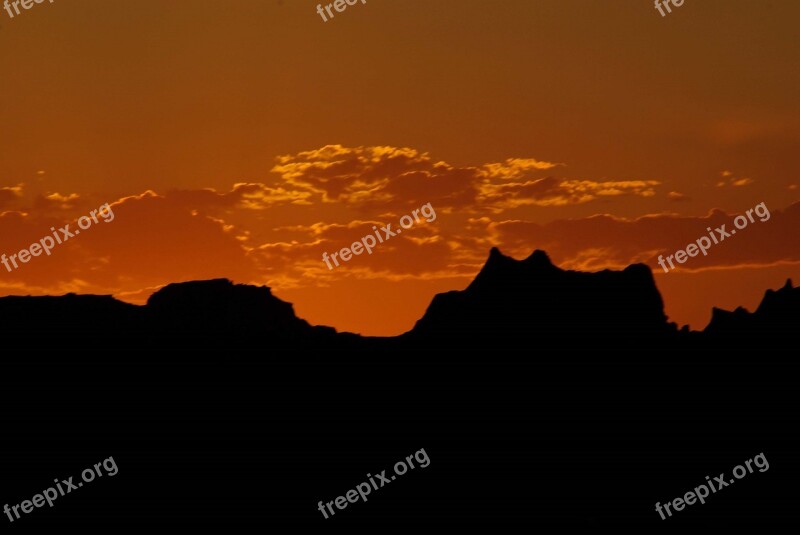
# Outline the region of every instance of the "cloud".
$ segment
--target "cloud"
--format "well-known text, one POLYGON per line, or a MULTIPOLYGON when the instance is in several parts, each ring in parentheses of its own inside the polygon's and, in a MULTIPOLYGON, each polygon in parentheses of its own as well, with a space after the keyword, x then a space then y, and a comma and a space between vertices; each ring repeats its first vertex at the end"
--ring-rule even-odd
POLYGON ((600 182, 585 180, 573 180, 548 177, 542 179, 499 184, 488 181, 482 184, 480 200, 481 204, 496 211, 501 211, 526 205, 547 206, 559 206, 588 203, 603 197, 613 197, 627 195, 650 197, 655 195, 654 187, 661 184, 657 181, 606 181, 600 182))
POLYGON ((55 209, 67 211, 73 209, 77 206, 81 196, 75 193, 64 195, 57 192, 37 197, 35 206, 39 208, 48 209, 55 209))
POLYGON ((688 196, 682 193, 674 191, 670 191, 667 196, 668 196, 669 200, 675 202, 682 202, 692 200, 688 196))
POLYGON ((399 235, 386 239, 382 229, 388 222, 390 231, 395 232, 399 226, 397 222, 358 220, 345 224, 319 222, 308 226, 297 226, 286 229, 292 233, 291 240, 261 244, 252 253, 270 280, 283 288, 292 288, 313 283, 325 283, 342 278, 371 279, 450 277, 461 274, 461 270, 452 265, 452 250, 437 226, 422 219, 399 235), (377 242, 371 254, 364 252, 346 262, 338 260, 331 262, 331 270, 322 259, 323 253, 333 254, 362 240, 366 236, 374 236, 377 242), (380 242, 375 233, 384 241, 380 242))
POLYGON ((721 188, 726 186, 737 187, 741 187, 749 185, 756 181, 749 177, 740 177, 738 178, 734 177, 734 173, 726 170, 721 172, 720 174, 723 178, 723 180, 717 181, 716 186, 721 188))
MULTIPOLYGON (((110 204, 115 218, 109 222, 100 221, 62 244, 55 247, 50 256, 40 255, 10 272, 1 267, 2 286, 24 293, 58 293, 64 290, 103 293, 135 292, 145 287, 153 287, 175 281, 227 277, 240 281, 257 282, 261 273, 237 237, 235 229, 223 221, 179 208, 167 199, 149 191, 140 195, 125 197, 110 204)), ((6 212, 0 215, 0 253, 14 254, 52 233, 51 228, 60 228, 69 223, 75 229, 75 220, 47 212, 6 212)))
MULTIPOLYGON (((621 268, 635 262, 644 262, 659 270, 656 260, 659 254, 669 255, 708 234, 707 228, 715 229, 725 224, 728 232, 733 226, 734 215, 715 209, 702 218, 664 214, 627 219, 606 215, 570 220, 561 220, 543 224, 519 220, 492 221, 487 218, 472 221, 473 225, 483 228, 493 243, 514 254, 521 256, 529 254, 532 248, 546 249, 557 263, 573 269, 621 268)), ((709 250, 707 256, 699 256, 680 266, 680 270, 697 270, 726 268, 738 266, 767 266, 788 262, 800 262, 800 236, 794 229, 800 227, 800 203, 795 203, 783 211, 771 210, 771 217, 765 223, 756 217, 754 222, 709 250)), ((471 231, 477 234, 481 230, 477 228, 471 231)))
POLYGON ((82 199, 80 195, 76 193, 63 194, 59 192, 36 193, 24 182, 12 187, 0 187, 0 210, 33 211, 41 213, 69 212, 79 206, 82 199))
POLYGON ((562 166, 563 164, 539 161, 534 159, 528 159, 515 158, 509 159, 502 163, 485 164, 484 169, 489 178, 508 179, 518 179, 524 177, 528 172, 538 170, 547 170, 557 166, 562 166))
POLYGON ((433 162, 427 153, 421 153, 413 149, 381 146, 348 148, 340 145, 329 145, 318 149, 280 157, 271 171, 281 177, 286 188, 293 191, 312 193, 320 200, 327 203, 342 202, 349 204, 377 204, 391 201, 395 196, 386 188, 393 180, 402 181, 422 171, 432 181, 449 171, 450 167, 445 164, 440 166, 433 162))
POLYGON ((4 209, 12 206, 13 203, 22 197, 23 193, 23 184, 18 184, 17 186, 9 187, 4 187, 0 188, 0 209, 4 209))
POLYGON ((251 210, 263 210, 280 204, 310 204, 309 199, 314 194, 310 191, 304 191, 279 187, 273 187, 260 183, 236 183, 229 192, 218 192, 211 188, 191 190, 174 190, 167 193, 171 201, 183 207, 211 209, 230 209, 241 208, 251 210))
POLYGON ((340 203, 354 209, 365 210, 375 209, 396 210, 407 209, 425 200, 443 209, 467 209, 473 212, 487 211, 498 212, 526 205, 550 206, 587 203, 601 198, 626 195, 653 196, 659 182, 651 180, 596 181, 541 175, 563 164, 528 158, 510 158, 500 163, 488 163, 474 167, 460 167, 432 159, 430 155, 413 149, 381 146, 348 148, 340 145, 330 145, 320 149, 280 157, 272 171, 282 177, 281 188, 313 194, 314 199, 322 203, 340 203))

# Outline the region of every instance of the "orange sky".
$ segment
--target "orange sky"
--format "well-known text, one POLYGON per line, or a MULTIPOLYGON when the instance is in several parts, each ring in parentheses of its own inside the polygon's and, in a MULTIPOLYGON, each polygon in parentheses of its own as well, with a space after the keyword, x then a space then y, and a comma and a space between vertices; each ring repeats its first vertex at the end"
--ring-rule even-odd
POLYGON ((309 321, 367 334, 397 334, 410 328, 436 293, 466 286, 495 245, 520 259, 539 247, 564 267, 594 270, 644 261, 653 267, 672 321, 702 329, 713 307, 755 306, 766 288, 780 286, 788 276, 800 281, 799 192, 800 115, 796 96, 800 74, 796 2, 691 1, 662 18, 650 2, 430 0, 368 0, 323 23, 314 2, 235 0, 154 1, 61 0, 37 5, 13 19, 0 10, 0 249, 9 256, 108 201, 116 215, 10 273, 0 265, 0 294, 109 293, 136 303, 168 282, 215 277, 268 285, 309 321), (668 274, 654 260, 672 253, 763 201, 772 214, 668 274), (322 252, 334 252, 427 203, 436 210, 436 221, 422 223, 331 271, 322 261, 322 252))

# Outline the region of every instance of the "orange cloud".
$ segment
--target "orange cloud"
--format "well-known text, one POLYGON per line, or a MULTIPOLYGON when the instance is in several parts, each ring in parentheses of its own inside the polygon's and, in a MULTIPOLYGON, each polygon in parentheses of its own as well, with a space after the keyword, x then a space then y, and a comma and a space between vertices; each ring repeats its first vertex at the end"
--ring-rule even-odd
MULTIPOLYGON (((590 180, 552 175, 564 165, 522 157, 470 167, 457 167, 412 149, 391 147, 347 147, 334 145, 279 158, 272 177, 263 182, 239 182, 224 190, 205 188, 140 193, 113 201, 114 222, 98 224, 55 250, 51 257, 39 257, 10 274, 0 267, 0 293, 35 294, 74 292, 113 294, 138 303, 160 286, 176 281, 225 277, 241 283, 270 284, 279 295, 296 297, 299 312, 307 311, 310 320, 358 330, 365 324, 385 333, 408 327, 420 316, 433 292, 463 287, 479 269, 493 245, 521 258, 536 248, 547 250, 555 262, 566 268, 596 270, 644 261, 658 270, 655 258, 682 248, 721 224, 731 225, 732 215, 715 209, 702 218, 665 214, 626 218, 604 214, 541 223, 542 207, 607 203, 627 198, 657 198, 658 180, 590 180), (429 201, 437 214, 436 221, 422 222, 333 270, 329 270, 321 254, 337 252, 388 223, 396 229, 399 218, 429 201), (388 305, 383 295, 392 295, 392 306, 399 319, 375 320, 374 311, 388 305), (347 301, 348 312, 328 298, 347 301), (378 294, 362 295, 366 287, 378 294)), ((12 254, 105 202, 85 194, 48 192, 28 196, 25 185, 0 188, 0 253, 12 254)), ((680 268, 680 278, 686 273, 800 262, 796 229, 800 220, 800 202, 783 211, 773 210, 769 222, 751 224, 746 230, 680 268)), ((679 201, 687 197, 675 190, 659 197, 679 201)), ((694 306, 708 308, 715 303, 698 303, 694 306)))
POLYGON ((670 201, 679 202, 692 200, 688 196, 682 193, 674 191, 670 191, 668 194, 668 197, 670 201))
MULTIPOLYGON (((562 266, 577 269, 623 267, 635 262, 645 262, 660 271, 656 260, 659 254, 671 254, 702 237, 708 235, 707 228, 715 229, 725 224, 729 232, 733 227, 733 219, 737 214, 728 214, 720 210, 713 210, 704 217, 689 217, 664 214, 628 219, 605 215, 540 224, 524 221, 480 221, 499 246, 521 256, 532 247, 547 250, 553 259, 562 266)), ((800 203, 795 203, 783 211, 771 210, 771 217, 764 223, 758 218, 736 234, 708 250, 708 255, 695 257, 680 267, 681 271, 740 266, 767 266, 783 262, 800 262, 800 237, 794 229, 800 228, 800 203)))
POLYGON ((405 209, 417 204, 423 199, 442 209, 469 209, 474 212, 485 210, 496 212, 527 205, 549 206, 586 203, 604 197, 626 195, 653 196, 659 182, 654 180, 596 181, 539 176, 541 172, 565 165, 528 158, 511 158, 502 163, 488 163, 478 167, 456 167, 442 161, 435 161, 427 154, 408 148, 384 147, 363 147, 349 148, 338 145, 330 145, 320 149, 280 157, 273 171, 282 177, 281 186, 291 191, 312 192, 322 203, 343 203, 348 206, 363 209, 405 209))
POLYGON ((747 177, 734 178, 734 173, 726 170, 720 173, 724 180, 718 181, 716 184, 717 187, 724 187, 729 185, 732 187, 741 187, 753 184, 756 181, 751 178, 747 177))
POLYGON ((11 187, 4 187, 0 188, 0 209, 4 208, 9 207, 16 201, 22 197, 23 184, 19 184, 19 185, 11 187))
MULTIPOLYGON (((151 192, 142 195, 124 198, 112 204, 114 221, 97 223, 77 236, 54 248, 50 256, 39 256, 11 272, 1 269, 0 290, 6 293, 58 293, 64 290, 105 293, 132 292, 148 286, 157 286, 171 281, 226 277, 238 280, 258 281, 259 272, 231 231, 220 221, 192 213, 151 192)), ((63 227, 71 219, 18 212, 6 212, 0 216, 0 252, 12 254, 51 234, 50 229, 63 227)))
POLYGON ((654 186, 661 184, 657 181, 608 181, 600 182, 585 180, 571 180, 548 177, 542 179, 500 184, 485 182, 481 189, 480 203, 497 212, 526 205, 547 206, 558 206, 587 203, 603 197, 630 195, 649 197, 655 195, 654 186))

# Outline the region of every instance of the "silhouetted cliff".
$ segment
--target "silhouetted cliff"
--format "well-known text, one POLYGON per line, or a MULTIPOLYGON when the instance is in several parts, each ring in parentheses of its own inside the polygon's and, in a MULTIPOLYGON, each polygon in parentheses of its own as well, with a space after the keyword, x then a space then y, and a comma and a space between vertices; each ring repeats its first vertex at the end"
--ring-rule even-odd
POLYGON ((466 289, 437 295, 426 312, 411 332, 411 337, 462 340, 466 337, 475 342, 484 341, 502 345, 504 340, 523 341, 560 347, 601 343, 621 343, 634 340, 647 339, 653 342, 676 334, 676 325, 668 323, 661 297, 649 268, 641 264, 632 265, 621 271, 606 270, 596 273, 588 273, 563 270, 553 265, 544 251, 536 250, 526 260, 519 261, 503 255, 497 248, 493 248, 486 263, 475 279, 466 289))
POLYGON ((353 358, 376 360, 386 357, 409 359, 476 359, 499 358, 513 360, 576 358, 595 360, 610 357, 704 359, 760 348, 773 349, 776 356, 789 358, 783 348, 795 342, 800 311, 800 291, 789 283, 779 291, 768 291, 756 312, 715 310, 711 324, 702 332, 679 331, 665 316, 663 302, 649 267, 637 263, 619 271, 582 272, 563 270, 553 265, 545 252, 537 250, 520 262, 493 248, 484 267, 466 289, 437 295, 410 333, 394 338, 366 338, 325 327, 312 326, 295 315, 292 305, 273 296, 269 288, 236 284, 224 279, 169 284, 152 295, 145 306, 128 305, 108 296, 0 297, 0 324, 5 340, 1 358, 26 359, 33 348, 46 358, 111 358, 109 352, 136 359, 185 358, 320 359, 353 358))
POLYGON ((781 351, 792 353, 797 344, 800 331, 800 288, 793 288, 790 278, 783 287, 777 291, 767 290, 760 304, 754 313, 740 307, 732 312, 716 308, 712 309, 712 320, 703 332, 703 341, 710 346, 725 344, 735 346, 741 349, 755 350, 759 349, 781 351))

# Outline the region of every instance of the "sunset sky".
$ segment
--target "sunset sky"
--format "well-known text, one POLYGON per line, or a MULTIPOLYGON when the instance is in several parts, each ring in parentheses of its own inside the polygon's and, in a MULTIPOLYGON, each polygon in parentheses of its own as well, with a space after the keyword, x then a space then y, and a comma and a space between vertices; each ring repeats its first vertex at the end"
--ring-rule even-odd
POLYGON ((663 18, 650 0, 367 0, 324 22, 316 12, 317 1, 296 0, 57 0, 36 5, 12 19, 0 9, 0 254, 12 255, 107 202, 116 216, 10 272, 0 265, 0 295, 99 293, 142 304, 153 291, 170 282, 225 277, 241 283, 266 284, 309 322, 370 335, 398 334, 411 328, 436 293, 466 287, 485 261, 492 245, 521 260, 536 248, 546 250, 558 266, 595 271, 642 261, 653 268, 670 320, 702 330, 713 306, 754 308, 766 290, 800 278, 800 106, 797 99, 800 76, 800 4, 794 1, 690 0, 663 18), (655 261, 678 250, 763 201, 772 214, 666 274, 655 261), (331 271, 322 260, 323 252, 333 253, 429 202, 436 211, 436 221, 423 222, 331 271))

